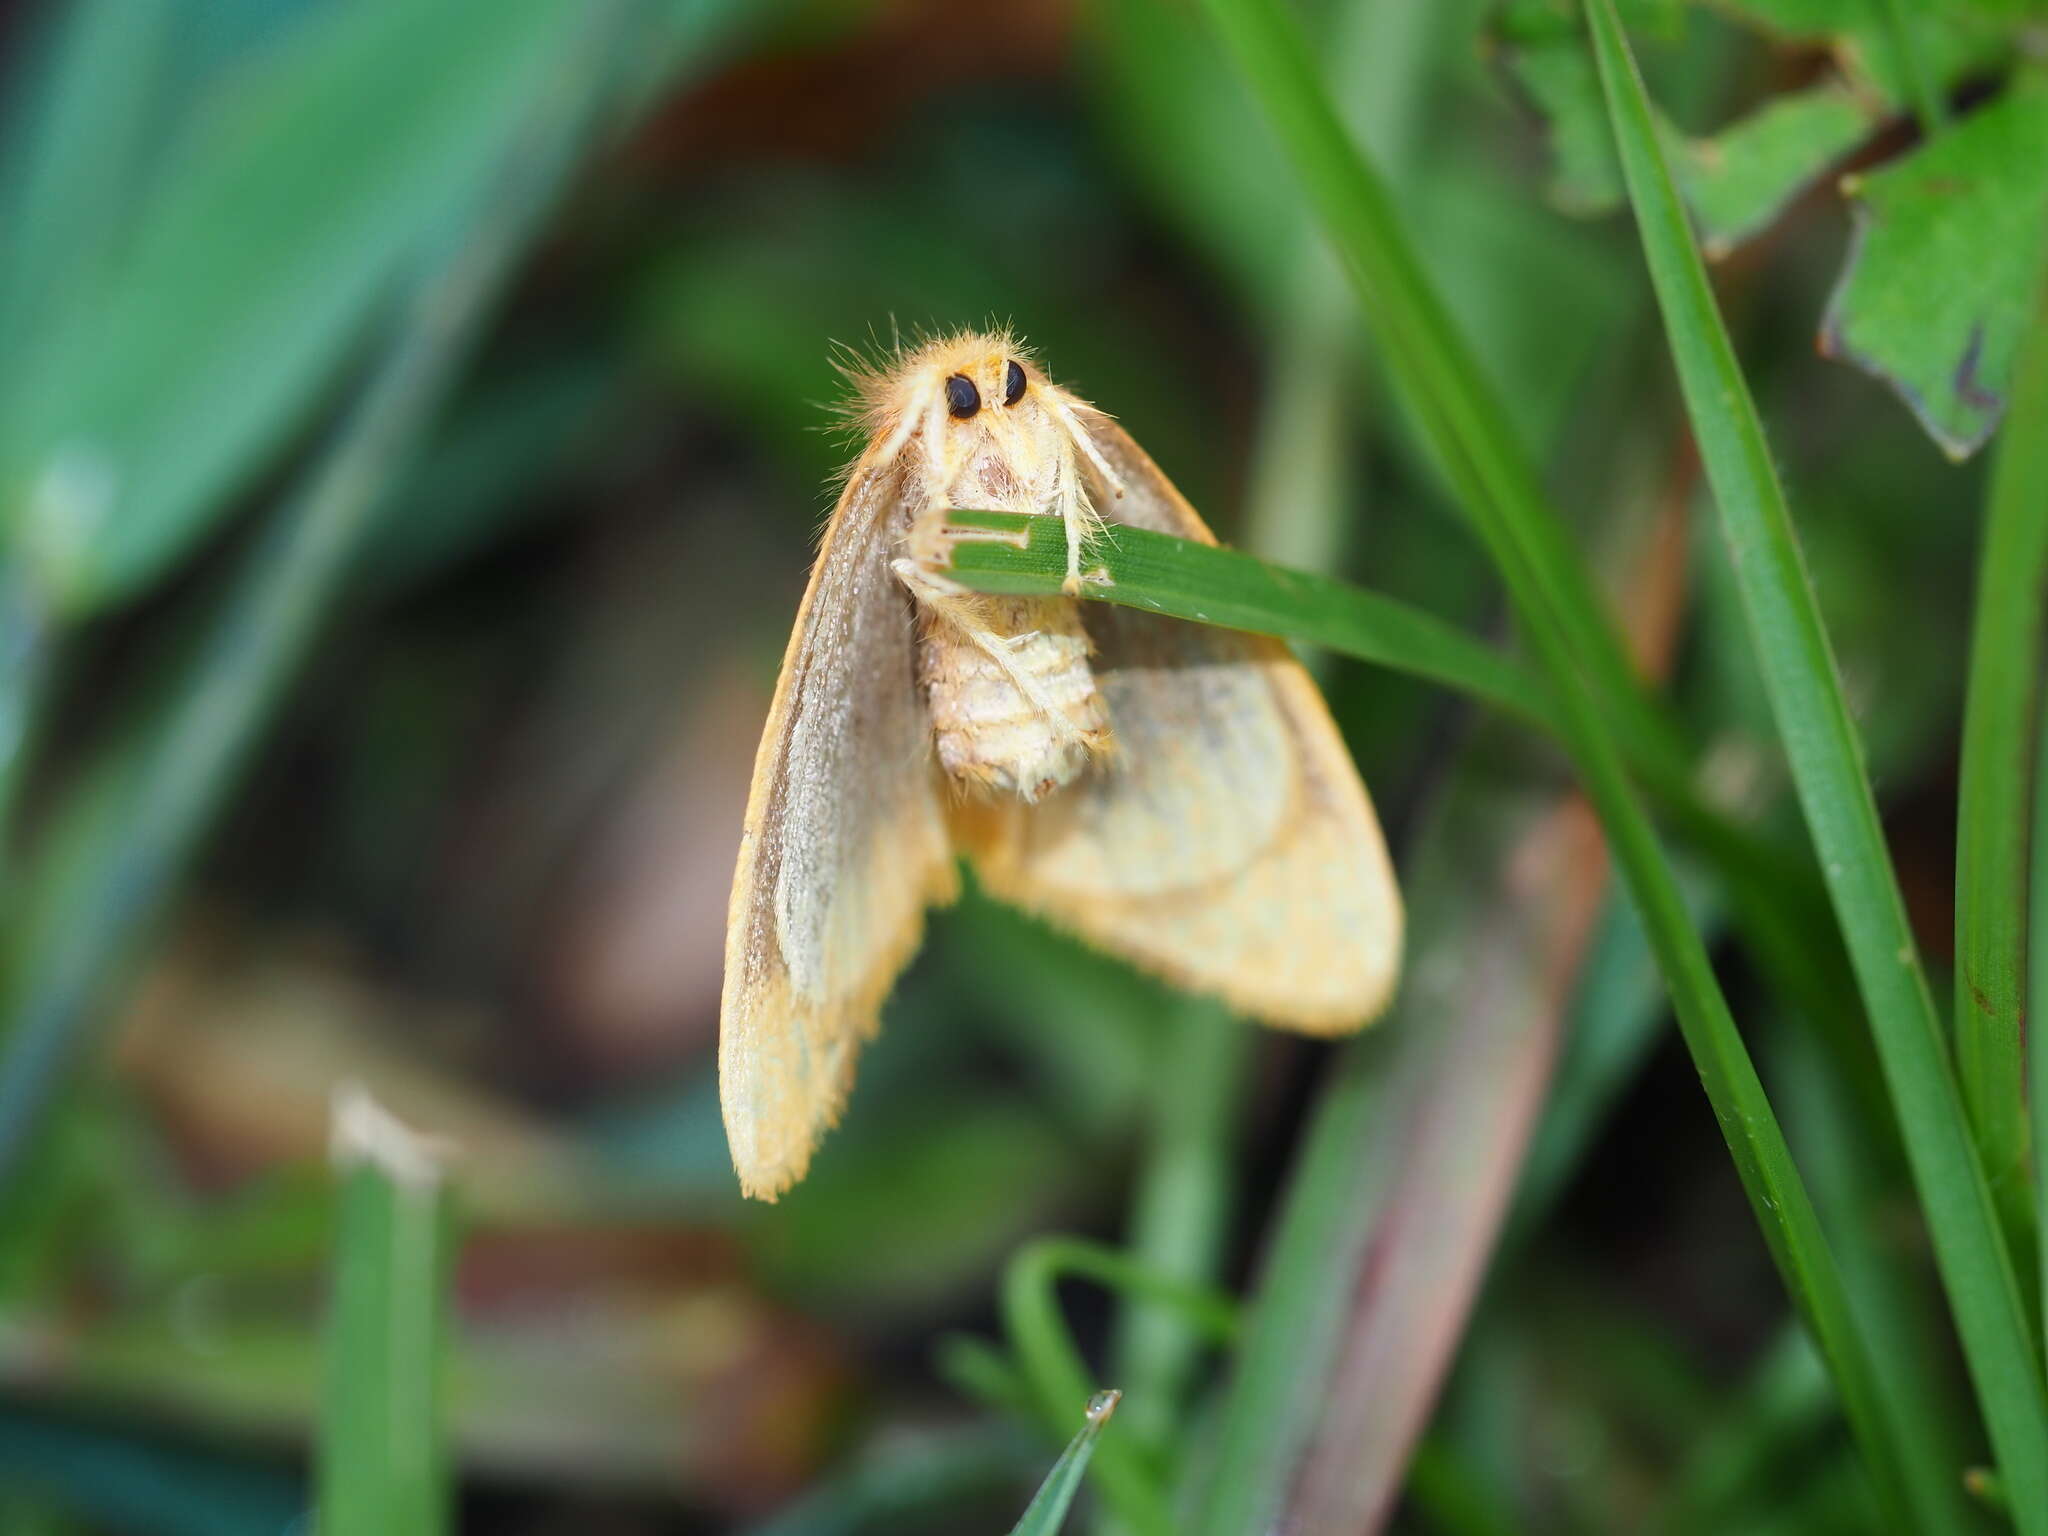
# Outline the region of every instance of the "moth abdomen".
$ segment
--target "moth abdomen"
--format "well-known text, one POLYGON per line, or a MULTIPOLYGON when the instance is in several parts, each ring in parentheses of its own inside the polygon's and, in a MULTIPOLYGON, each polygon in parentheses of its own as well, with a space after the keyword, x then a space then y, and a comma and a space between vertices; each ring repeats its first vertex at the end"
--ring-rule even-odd
POLYGON ((1090 645, 1075 603, 1062 599, 989 597, 948 605, 948 612, 930 615, 918 649, 919 679, 926 692, 939 761, 951 778, 964 786, 1036 802, 1079 777, 1092 759, 1110 753, 1113 741, 1108 711, 1088 660, 1090 645))

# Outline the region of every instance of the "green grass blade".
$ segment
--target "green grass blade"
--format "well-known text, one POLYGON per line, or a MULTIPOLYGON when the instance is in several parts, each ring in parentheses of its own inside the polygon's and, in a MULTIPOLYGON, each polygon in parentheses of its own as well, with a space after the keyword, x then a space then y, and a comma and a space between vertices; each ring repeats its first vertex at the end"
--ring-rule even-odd
MULTIPOLYGON (((1524 667, 1421 610, 1329 579, 1270 565, 1246 554, 1113 524, 1089 546, 1087 561, 1111 579, 1086 583, 1086 595, 1145 610, 1264 634, 1281 635, 1443 684, 1531 722, 1548 723, 1543 689, 1524 667)), ((949 570, 979 590, 1022 595, 1059 595, 1065 571, 1064 530, 1059 518, 961 509, 949 515, 952 526, 1005 534, 1004 540, 963 540, 954 544, 949 570)))
POLYGON ((1567 744, 1657 953, 1685 1038, 1768 1246, 1832 1370, 1870 1469, 1896 1510, 1914 1507, 1899 1478, 1901 1416, 1881 1389, 1876 1363, 1851 1311, 1843 1281, 1661 848, 1623 770, 1620 747, 1644 735, 1643 714, 1612 636, 1590 594, 1563 577, 1579 563, 1557 554, 1564 534, 1544 506, 1496 405, 1479 385, 1477 373, 1393 215, 1383 188, 1342 132, 1299 34, 1272 0, 1207 0, 1209 10, 1307 187, 1416 413, 1502 573, 1517 612, 1556 694, 1567 744))
POLYGON ((451 1228, 438 1154, 428 1141, 394 1120, 360 1088, 343 1089, 334 1108, 333 1154, 340 1181, 317 1474, 319 1523, 323 1536, 437 1536, 449 1527, 450 1493, 444 1390, 451 1228))
MULTIPOLYGON (((2048 506, 2048 277, 2044 277, 2032 333, 2021 352, 2004 440, 1999 447, 1987 517, 1993 524, 2023 521, 2029 514, 2021 509, 2030 505, 2037 521, 2048 506)), ((2018 1002, 2020 1020, 2048 1021, 2048 770, 2048 709, 2035 720, 2032 795, 2012 824, 2031 826, 2026 883, 2016 894, 2026 902, 2027 931, 2023 933, 2018 1002)), ((2048 1317, 2048 1050, 2026 1050, 2034 1195, 2042 1314, 2048 1317)), ((2038 617, 2035 647, 2017 660, 2039 666, 2038 617)), ((1966 734, 1965 781, 1970 767, 1966 734)))
POLYGON ((1094 1450, 1100 1433, 1113 1414, 1121 1394, 1113 1389, 1095 1393, 1088 1401, 1084 1424, 1074 1437, 1011 1532, 1011 1536, 1055 1536, 1062 1527, 1094 1450))
POLYGON ((1955 1030, 1958 1073, 1993 1196, 2015 1240, 2030 1238, 2033 1218, 2026 1081, 2027 840, 2014 832, 2027 824, 2040 661, 2048 620, 2048 287, 2029 344, 2023 349, 1985 511, 1963 729, 1957 833, 1955 1030))
MULTIPOLYGON (((1828 641, 1803 569, 1792 525, 1764 437, 1654 129, 1651 110, 1610 0, 1588 0, 1587 15, 1639 227, 1690 416, 1723 521, 1760 664, 1806 816, 1856 973, 1976 1390, 2024 1531, 2048 1531, 2048 1408, 2022 1299, 1918 958, 1828 641)), ((1930 1489, 1917 1495, 1923 1524, 1933 1526, 1930 1489)))
MULTIPOLYGON (((2029 887, 2029 960, 2027 1001, 2030 1019, 2048 1019, 2048 772, 2036 772, 2031 819, 2031 863, 2029 887)), ((2031 1049, 2028 1054, 2032 1127, 2033 1170, 2037 1200, 2048 1206, 2048 1050, 2031 1049)), ((2048 1208, 2038 1212, 2037 1229, 2040 1235, 2039 1267, 2044 1315, 2048 1315, 2048 1208)), ((2048 710, 2037 723, 2037 761, 2048 761, 2048 710)))

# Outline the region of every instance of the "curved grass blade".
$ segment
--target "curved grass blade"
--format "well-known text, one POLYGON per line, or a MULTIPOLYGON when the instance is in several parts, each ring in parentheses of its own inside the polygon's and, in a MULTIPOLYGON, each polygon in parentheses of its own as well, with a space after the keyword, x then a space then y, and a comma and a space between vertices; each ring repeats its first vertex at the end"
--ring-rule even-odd
MULTIPOLYGON (((1611 0, 1587 0, 1588 22, 1646 255, 1689 413, 1724 525, 1758 656, 1807 820, 1854 966, 1968 1364, 2023 1532, 2048 1531, 2048 1405, 2021 1295, 1925 982, 1827 637, 1805 574, 1772 459, 1655 132, 1650 107, 1611 0)), ((1907 1406, 1893 1398, 1885 1404, 1923 1528, 1947 1528, 1952 1483, 1915 1452, 1918 1437, 1901 1433, 1907 1406)))
MULTIPOLYGON (((1573 590, 1560 573, 1583 568, 1560 552, 1564 534, 1541 500, 1507 426, 1396 219, 1384 189, 1342 130, 1300 36, 1273 0, 1207 0, 1207 8, 1300 174, 1383 342, 1394 373, 1501 572, 1519 617, 1554 690, 1567 743, 1657 953, 1687 1043, 1772 1256, 1830 1365, 1871 1472, 1898 1513, 1914 1506, 1898 1479, 1900 1424, 1811 1203, 1652 827, 1623 772, 1621 745, 1637 746, 1641 714, 1619 647, 1589 593, 1573 590)), ((1219 1533, 1245 1529, 1261 1510, 1255 1501, 1236 1510, 1237 1525, 1218 1512, 1206 1528, 1219 1533)), ((1246 1467, 1267 1498, 1284 1468, 1246 1467)), ((1239 1425, 1227 1414, 1225 1441, 1239 1425)))
MULTIPOLYGON (((1022 1246, 1005 1269, 1002 1291, 1002 1310, 1015 1355, 1033 1395, 1040 1419, 1059 1424, 1068 1403, 1087 1396, 1088 1371, 1063 1318, 1057 1294, 1057 1282, 1065 1276, 1080 1276, 1131 1296, 1174 1309, 1191 1335, 1221 1345, 1237 1338, 1238 1313, 1228 1296, 1164 1276, 1115 1249, 1072 1238, 1042 1238, 1022 1246)), ((1173 1529, 1158 1451, 1120 1430, 1103 1448, 1097 1476, 1106 1500, 1132 1531, 1165 1535, 1173 1529)))
POLYGON ((1084 1422, 1012 1530, 1009 1536, 1056 1536, 1079 1487, 1101 1431, 1113 1415, 1121 1394, 1113 1388, 1096 1393, 1088 1401, 1084 1422))

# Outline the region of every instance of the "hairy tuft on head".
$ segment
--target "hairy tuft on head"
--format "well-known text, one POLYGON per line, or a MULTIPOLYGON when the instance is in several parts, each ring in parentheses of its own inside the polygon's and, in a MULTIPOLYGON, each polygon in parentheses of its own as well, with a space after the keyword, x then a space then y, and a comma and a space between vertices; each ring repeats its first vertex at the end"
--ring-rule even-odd
POLYGON ((958 331, 939 335, 919 333, 868 352, 845 342, 834 343, 831 362, 850 387, 847 396, 834 407, 850 437, 864 440, 886 435, 895 426, 902 403, 912 384, 921 376, 968 371, 993 356, 1038 367, 1033 351, 1006 325, 987 329, 958 331))

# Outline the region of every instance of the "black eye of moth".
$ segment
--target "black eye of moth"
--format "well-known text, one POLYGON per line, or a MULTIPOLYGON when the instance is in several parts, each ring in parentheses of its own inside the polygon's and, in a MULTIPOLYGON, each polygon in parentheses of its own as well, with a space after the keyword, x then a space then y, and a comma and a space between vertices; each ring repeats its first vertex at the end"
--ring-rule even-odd
POLYGON ((1005 377, 1004 406, 1014 405, 1023 394, 1026 386, 1026 377, 1022 368, 1014 359, 1007 363, 1005 377))
POLYGON ((948 378, 945 387, 949 411, 953 417, 963 419, 971 417, 979 410, 981 402, 978 390, 972 381, 963 375, 955 375, 948 378))

